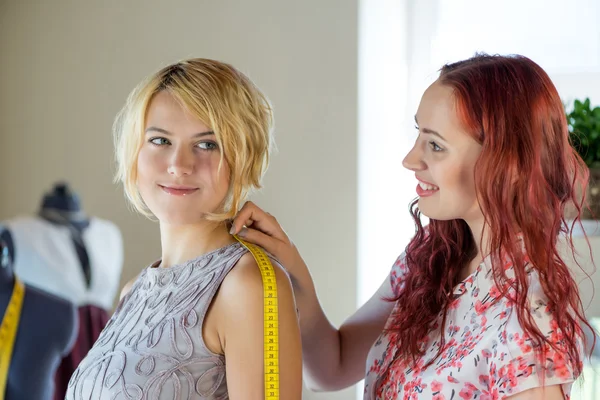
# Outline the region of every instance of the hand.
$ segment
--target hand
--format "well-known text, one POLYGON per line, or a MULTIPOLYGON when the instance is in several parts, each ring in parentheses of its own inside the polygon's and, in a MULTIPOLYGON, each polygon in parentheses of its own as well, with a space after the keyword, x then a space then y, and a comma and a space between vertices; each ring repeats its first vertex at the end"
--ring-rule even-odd
POLYGON ((247 241, 255 244, 261 247, 274 256, 291 275, 294 286, 298 283, 297 280, 308 272, 305 264, 297 249, 274 217, 260 208, 255 204, 249 201, 245 203, 232 222, 230 234, 236 234, 241 238, 247 241))

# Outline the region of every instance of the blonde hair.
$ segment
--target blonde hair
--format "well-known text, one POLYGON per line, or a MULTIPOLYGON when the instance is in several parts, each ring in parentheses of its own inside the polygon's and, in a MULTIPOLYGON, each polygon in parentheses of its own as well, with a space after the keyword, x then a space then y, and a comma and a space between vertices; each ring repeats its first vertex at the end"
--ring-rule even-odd
POLYGON ((207 59, 196 58, 178 62, 164 68, 142 81, 130 94, 124 106, 117 116, 113 128, 117 167, 115 182, 122 182, 126 196, 135 209, 151 219, 152 214, 144 202, 137 188, 137 158, 143 142, 146 115, 150 102, 157 93, 166 91, 182 104, 185 108, 213 131, 221 151, 220 169, 224 160, 230 168, 229 192, 220 214, 209 214, 206 218, 215 221, 222 221, 232 218, 252 191, 261 188, 261 179, 268 166, 272 142, 272 130, 273 120, 272 109, 266 97, 250 79, 229 64, 207 59))

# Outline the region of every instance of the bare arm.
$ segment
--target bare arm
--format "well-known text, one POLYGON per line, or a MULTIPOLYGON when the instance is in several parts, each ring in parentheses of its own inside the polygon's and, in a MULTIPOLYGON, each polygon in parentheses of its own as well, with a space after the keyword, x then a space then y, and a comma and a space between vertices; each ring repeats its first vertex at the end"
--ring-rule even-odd
POLYGON ((364 378, 368 351, 382 331, 394 305, 382 299, 392 295, 390 280, 386 279, 372 298, 353 315, 345 321, 339 330, 329 322, 318 300, 313 281, 309 271, 298 251, 274 218, 249 201, 237 215, 233 223, 232 233, 239 233, 247 240, 261 246, 278 258, 291 276, 300 318, 300 327, 302 338, 302 350, 306 383, 311 390, 320 391, 338 390, 349 386, 364 378))
MULTIPOLYGON (((263 285, 260 271, 255 261, 250 254, 245 254, 224 280, 215 301, 220 313, 218 320, 217 329, 226 360, 226 371, 228 392, 230 400, 249 399, 264 400, 264 324, 263 285)), ((288 277, 280 266, 274 265, 276 276, 278 295, 279 333, 279 380, 280 399, 285 400, 300 400, 302 395, 302 367, 300 335, 291 284, 288 277)))
POLYGON ((546 387, 541 387, 527 390, 512 396, 507 397, 507 400, 563 400, 564 396, 560 385, 553 385, 546 387))
POLYGON ((338 330, 331 324, 325 315, 315 295, 311 296, 312 300, 307 299, 298 301, 299 304, 312 302, 313 305, 299 306, 303 348, 304 367, 307 385, 311 390, 318 391, 340 390, 354 384, 365 377, 366 360, 370 349, 375 341, 381 333, 394 305, 382 299, 391 295, 391 287, 388 277, 382 284, 378 290, 364 305, 345 321, 338 330))

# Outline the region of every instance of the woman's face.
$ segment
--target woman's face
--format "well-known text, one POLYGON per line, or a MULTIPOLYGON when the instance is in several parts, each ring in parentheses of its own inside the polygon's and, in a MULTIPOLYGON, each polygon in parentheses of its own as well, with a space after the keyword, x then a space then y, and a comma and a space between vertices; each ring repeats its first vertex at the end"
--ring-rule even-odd
POLYGON ((229 179, 230 169, 224 160, 219 170, 221 154, 215 135, 208 126, 188 112, 172 95, 164 91, 156 94, 150 102, 145 123, 145 137, 138 155, 137 168, 137 183, 138 189, 145 203, 152 213, 163 223, 178 225, 195 223, 201 221, 206 213, 220 211, 229 190, 229 179))
POLYGON ((462 127, 457 114, 452 89, 436 81, 423 94, 415 119, 418 125, 419 135, 413 147, 403 161, 403 166, 415 172, 416 178, 420 181, 417 187, 418 205, 421 212, 431 219, 440 220, 462 219, 468 222, 483 217, 477 198, 474 177, 475 164, 481 152, 481 145, 462 127))

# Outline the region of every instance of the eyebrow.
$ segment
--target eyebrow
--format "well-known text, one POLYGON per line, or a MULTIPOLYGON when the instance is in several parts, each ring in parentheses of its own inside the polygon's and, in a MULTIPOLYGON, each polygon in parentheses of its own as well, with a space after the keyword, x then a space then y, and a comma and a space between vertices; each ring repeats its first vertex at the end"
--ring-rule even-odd
MULTIPOLYGON (((145 133, 154 132, 158 132, 164 134, 168 136, 172 136, 172 133, 164 129, 152 126, 149 126, 151 127, 146 128, 145 133)), ((202 132, 194 134, 192 137, 196 138, 205 136, 214 135, 214 131, 205 131, 207 132, 202 132)))
MULTIPOLYGON (((447 141, 441 134, 436 131, 432 130, 428 128, 421 128, 422 132, 425 133, 434 135, 447 142, 447 141)), ((415 114, 414 120, 415 118, 415 122, 418 126, 418 123, 416 115, 415 114)))

